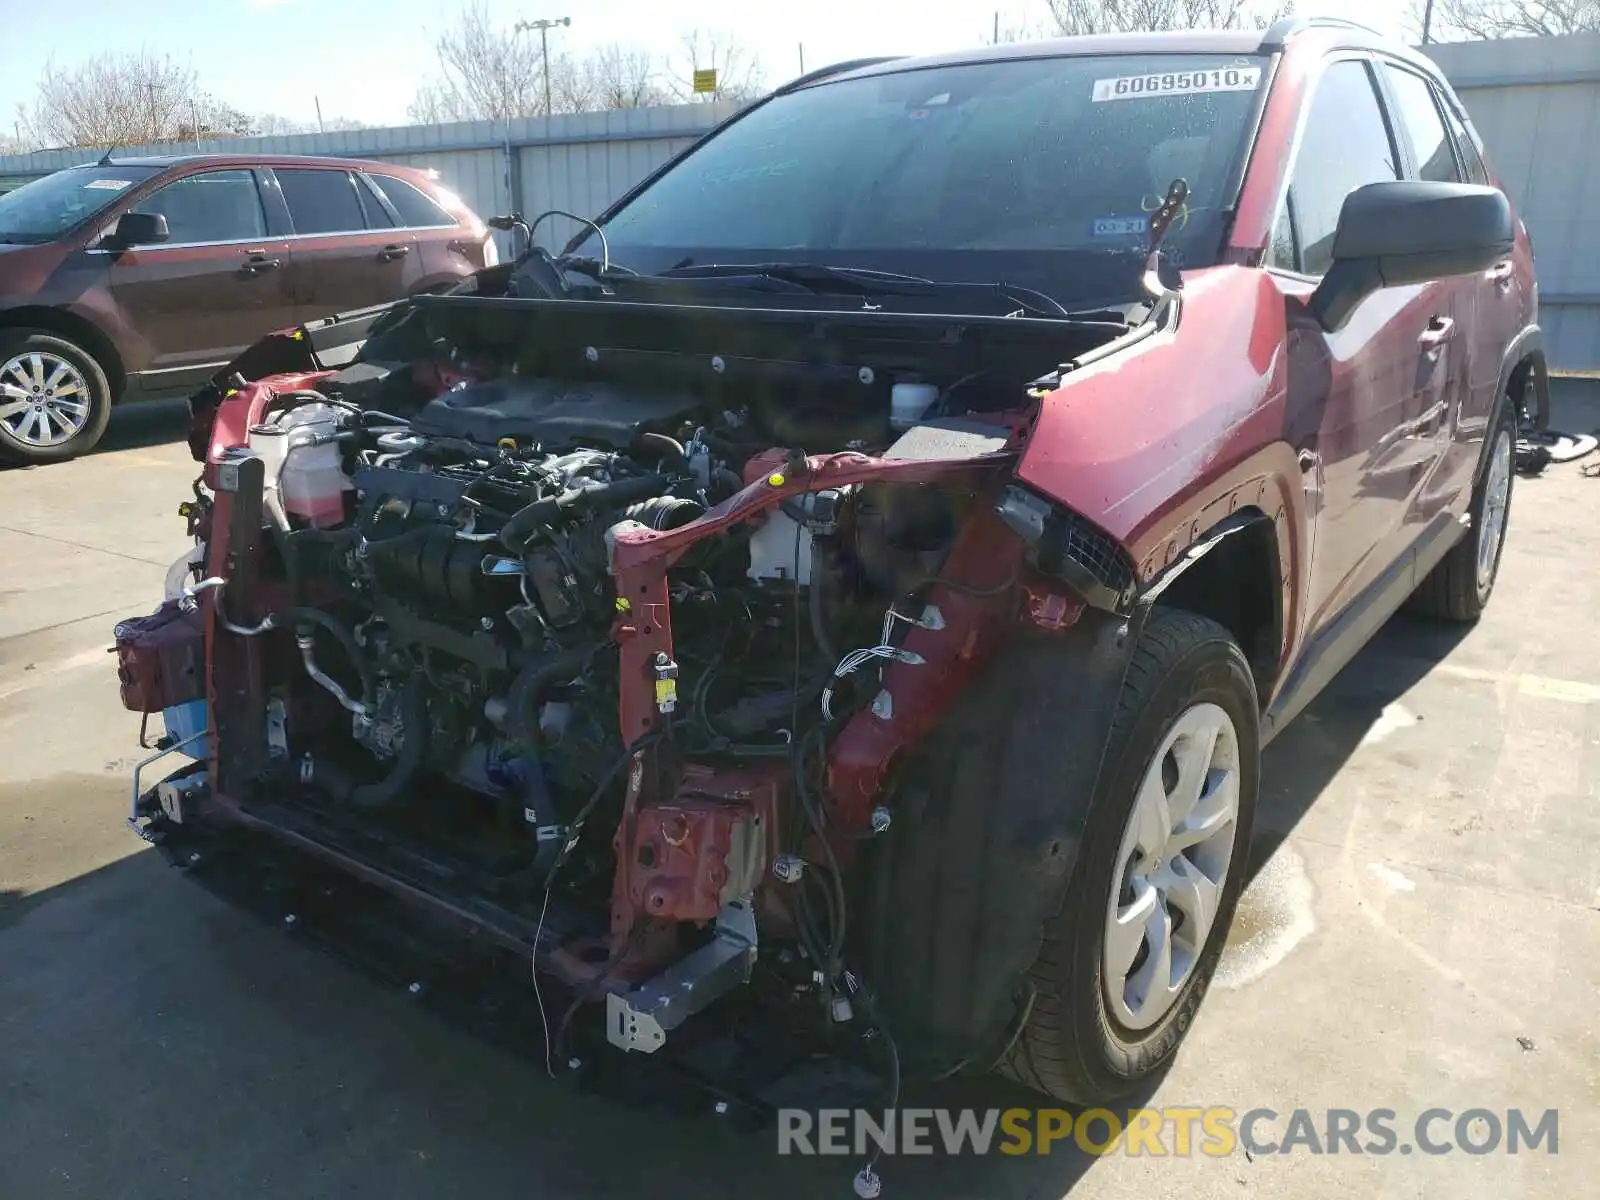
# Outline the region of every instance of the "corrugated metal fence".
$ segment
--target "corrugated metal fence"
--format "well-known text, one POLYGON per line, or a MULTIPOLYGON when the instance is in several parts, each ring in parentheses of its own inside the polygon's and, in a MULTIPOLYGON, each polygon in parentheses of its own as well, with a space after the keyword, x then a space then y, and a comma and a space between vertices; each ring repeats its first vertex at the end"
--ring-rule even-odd
POLYGON ((1535 247, 1547 357, 1554 368, 1569 371, 1600 371, 1600 33, 1556 38, 1534 38, 1436 45, 1423 48, 1452 82, 1486 143, 1494 168, 1526 224, 1535 247))
MULTIPOLYGON (((382 160, 420 168, 431 168, 481 216, 517 211, 531 216, 555 207, 590 216, 737 109, 735 103, 719 102, 541 118, 457 123, 120 148, 117 156, 186 153, 243 153, 328 155, 382 160)), ((62 150, 0 157, 0 192, 67 166, 97 160, 100 150, 62 150)), ((562 244, 577 228, 576 224, 554 217, 538 231, 538 240, 545 245, 562 244)))
MULTIPOLYGON (((1456 87, 1484 137, 1501 179, 1525 220, 1536 245, 1548 358, 1557 370, 1600 370, 1600 125, 1600 34, 1437 45, 1425 47, 1456 87)), ((554 207, 592 215, 640 178, 735 110, 733 104, 702 104, 503 122, 478 122, 197 143, 179 150, 346 155, 434 168, 481 215, 518 211, 531 215, 554 207)), ((98 155, 91 151, 58 151, 24 156, 0 156, 0 190, 98 155)), ((575 228, 571 223, 553 218, 540 232, 540 242, 559 245, 575 228)), ((172 153, 174 146, 128 148, 125 153, 172 153)))

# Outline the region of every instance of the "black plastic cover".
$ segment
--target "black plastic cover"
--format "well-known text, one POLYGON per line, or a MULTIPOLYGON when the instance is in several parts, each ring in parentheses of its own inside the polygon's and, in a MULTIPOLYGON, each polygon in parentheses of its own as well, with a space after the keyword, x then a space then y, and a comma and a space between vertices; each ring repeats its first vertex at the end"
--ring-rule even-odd
POLYGON ((412 422, 414 433, 461 439, 492 447, 502 438, 512 438, 522 448, 538 444, 550 450, 581 443, 619 451, 629 449, 640 433, 667 427, 704 406, 688 392, 653 392, 602 382, 582 383, 549 379, 509 379, 476 384, 445 394, 428 403, 412 422))

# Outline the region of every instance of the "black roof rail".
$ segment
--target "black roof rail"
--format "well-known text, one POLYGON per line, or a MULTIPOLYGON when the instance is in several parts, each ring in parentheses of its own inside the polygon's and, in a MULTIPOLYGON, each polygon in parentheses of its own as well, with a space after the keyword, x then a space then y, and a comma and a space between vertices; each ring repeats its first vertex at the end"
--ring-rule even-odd
POLYGON ((887 55, 858 58, 835 63, 804 74, 775 89, 773 94, 783 94, 830 76, 895 60, 904 56, 887 55))
POLYGON ((1297 16, 1291 15, 1282 18, 1269 27, 1263 34, 1262 48, 1282 47, 1287 40, 1295 34, 1314 28, 1343 28, 1370 34, 1376 38, 1382 38, 1384 34, 1368 25, 1351 19, 1334 16, 1297 16))

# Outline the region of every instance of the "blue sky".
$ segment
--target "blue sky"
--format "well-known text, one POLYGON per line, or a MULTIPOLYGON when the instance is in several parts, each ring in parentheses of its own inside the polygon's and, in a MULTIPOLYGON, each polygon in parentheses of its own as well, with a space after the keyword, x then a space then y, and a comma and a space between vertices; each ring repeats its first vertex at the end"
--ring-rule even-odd
MULTIPOLYGON (((402 124, 418 77, 433 68, 432 38, 458 10, 453 0, 144 0, 75 0, 70 10, 27 0, 3 0, 0 4, 7 68, 0 80, 0 131, 9 132, 17 104, 31 99, 35 79, 49 58, 67 64, 99 53, 143 46, 187 62, 197 70, 204 88, 240 109, 310 121, 319 97, 324 116, 356 119, 372 124, 402 124)), ((873 53, 922 53, 976 44, 990 31, 997 8, 1004 24, 1040 17, 1041 0, 809 0, 785 5, 749 0, 487 0, 492 14, 510 24, 519 18, 572 16, 572 27, 553 35, 552 47, 580 53, 611 42, 669 52, 690 29, 727 31, 761 56, 770 83, 798 73, 798 44, 804 41, 807 66, 873 53)), ((1301 0, 1300 11, 1338 13, 1396 31, 1398 6, 1375 0, 1301 0)))

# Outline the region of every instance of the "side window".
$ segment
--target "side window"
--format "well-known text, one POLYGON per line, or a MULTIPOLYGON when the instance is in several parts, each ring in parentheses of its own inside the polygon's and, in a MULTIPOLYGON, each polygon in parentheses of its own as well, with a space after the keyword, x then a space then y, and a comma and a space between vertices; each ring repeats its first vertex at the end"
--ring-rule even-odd
POLYGON ((1471 133, 1465 123, 1450 104, 1439 97, 1447 121, 1466 169, 1467 181, 1476 184, 1485 185, 1489 183, 1488 171, 1471 133))
POLYGON ((166 218, 170 244, 222 242, 260 238, 266 235, 266 222, 254 175, 249 169, 206 172, 179 179, 146 197, 133 207, 133 211, 161 215, 166 218))
POLYGON ((1289 197, 1300 247, 1301 269, 1308 274, 1321 275, 1331 266, 1334 237, 1344 200, 1352 191, 1367 184, 1399 179, 1398 159, 1366 65, 1356 59, 1332 63, 1317 86, 1294 167, 1291 171, 1289 197))
POLYGON ((276 174, 297 235, 361 231, 367 227, 352 177, 347 172, 321 169, 276 169, 276 174))
POLYGON ((1394 95, 1399 123, 1408 135, 1414 154, 1418 180, 1459 183, 1460 177, 1453 148, 1434 98, 1433 89, 1423 77, 1406 70, 1385 66, 1384 70, 1394 95))
POLYGON ((367 181, 357 174, 356 179, 356 189, 359 203, 369 229, 394 228, 395 222, 367 181))
POLYGON ((412 185, 394 177, 373 174, 372 181, 380 188, 399 214, 403 223, 409 227, 453 226, 458 223, 448 212, 412 185))

